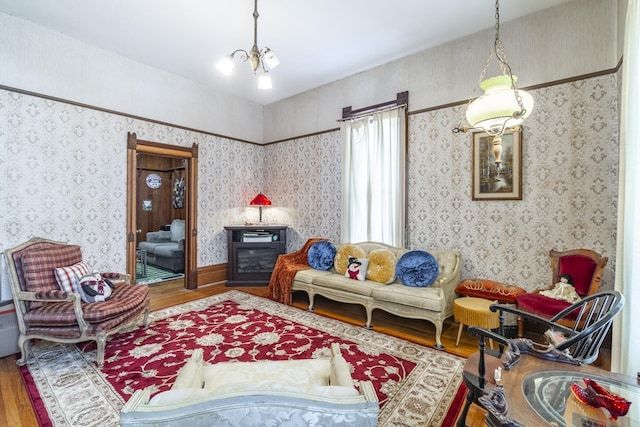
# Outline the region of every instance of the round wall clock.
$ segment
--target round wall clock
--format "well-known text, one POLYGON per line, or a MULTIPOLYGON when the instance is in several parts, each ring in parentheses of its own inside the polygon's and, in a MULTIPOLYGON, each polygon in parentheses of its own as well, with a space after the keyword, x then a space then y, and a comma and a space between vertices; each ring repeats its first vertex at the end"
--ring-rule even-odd
POLYGON ((156 189, 160 187, 162 183, 162 179, 159 175, 154 173, 155 174, 151 174, 147 175, 146 179, 146 183, 148 187, 152 189, 156 189))

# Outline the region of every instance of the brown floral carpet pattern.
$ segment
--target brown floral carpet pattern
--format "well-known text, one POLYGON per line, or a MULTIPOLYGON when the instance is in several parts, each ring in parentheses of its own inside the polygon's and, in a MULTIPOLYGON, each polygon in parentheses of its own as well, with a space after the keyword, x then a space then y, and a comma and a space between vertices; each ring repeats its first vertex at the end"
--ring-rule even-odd
POLYGON ((207 362, 299 359, 328 357, 328 348, 332 342, 339 342, 344 356, 352 369, 352 377, 356 380, 370 380, 374 384, 381 406, 378 426, 439 426, 453 422, 448 414, 450 407, 459 405, 461 374, 465 359, 403 340, 238 291, 230 292, 150 313, 150 327, 133 329, 110 339, 105 350, 105 365, 101 371, 95 367, 95 344, 87 343, 76 346, 40 342, 33 346, 34 355, 21 370, 39 420, 43 426, 118 426, 120 408, 136 389, 150 388, 152 394, 168 389, 173 383, 178 371, 196 348, 203 348, 207 362))

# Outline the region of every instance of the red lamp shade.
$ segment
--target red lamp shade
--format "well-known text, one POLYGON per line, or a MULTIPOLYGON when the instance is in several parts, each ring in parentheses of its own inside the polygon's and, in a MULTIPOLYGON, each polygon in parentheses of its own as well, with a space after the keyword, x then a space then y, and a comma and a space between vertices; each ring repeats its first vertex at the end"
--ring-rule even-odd
POLYGON ((270 206, 272 203, 264 194, 260 193, 250 202, 251 207, 252 206, 270 206))
POLYGON ((252 206, 259 206, 259 222, 262 223, 262 206, 270 206, 272 203, 264 194, 260 193, 250 202, 251 207, 252 206))

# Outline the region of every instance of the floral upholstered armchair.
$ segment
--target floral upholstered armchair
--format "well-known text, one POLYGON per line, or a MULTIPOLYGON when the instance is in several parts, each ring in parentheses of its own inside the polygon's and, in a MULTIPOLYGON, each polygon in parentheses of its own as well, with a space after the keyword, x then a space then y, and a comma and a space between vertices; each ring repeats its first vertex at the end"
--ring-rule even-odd
POLYGON ((25 364, 29 356, 32 339, 38 339, 66 343, 75 343, 92 340, 97 342, 96 362, 100 368, 104 362, 104 350, 108 337, 132 325, 144 316, 143 322, 146 328, 149 306, 148 286, 129 284, 129 276, 116 273, 103 273, 102 276, 108 279, 115 286, 107 301, 88 303, 82 301, 79 288, 79 280, 81 276, 90 273, 87 266, 82 261, 82 254, 79 246, 54 241, 42 238, 34 237, 28 241, 5 251, 5 258, 8 269, 19 330, 18 346, 21 352, 21 358, 16 362, 20 365, 25 364))

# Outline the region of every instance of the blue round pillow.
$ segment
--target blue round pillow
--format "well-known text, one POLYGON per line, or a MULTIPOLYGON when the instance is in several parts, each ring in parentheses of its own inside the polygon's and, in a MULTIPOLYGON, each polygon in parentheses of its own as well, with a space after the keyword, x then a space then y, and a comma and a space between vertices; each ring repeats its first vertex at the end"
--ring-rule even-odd
POLYGON ((425 251, 419 250, 414 250, 403 254, 396 264, 396 275, 400 282, 407 286, 416 287, 427 287, 432 285, 438 276, 439 272, 439 268, 438 263, 434 256, 425 251))
POLYGON ((326 271, 332 268, 337 250, 334 244, 328 241, 320 241, 322 242, 317 242, 312 245, 307 254, 307 259, 308 263, 313 269, 326 271))

